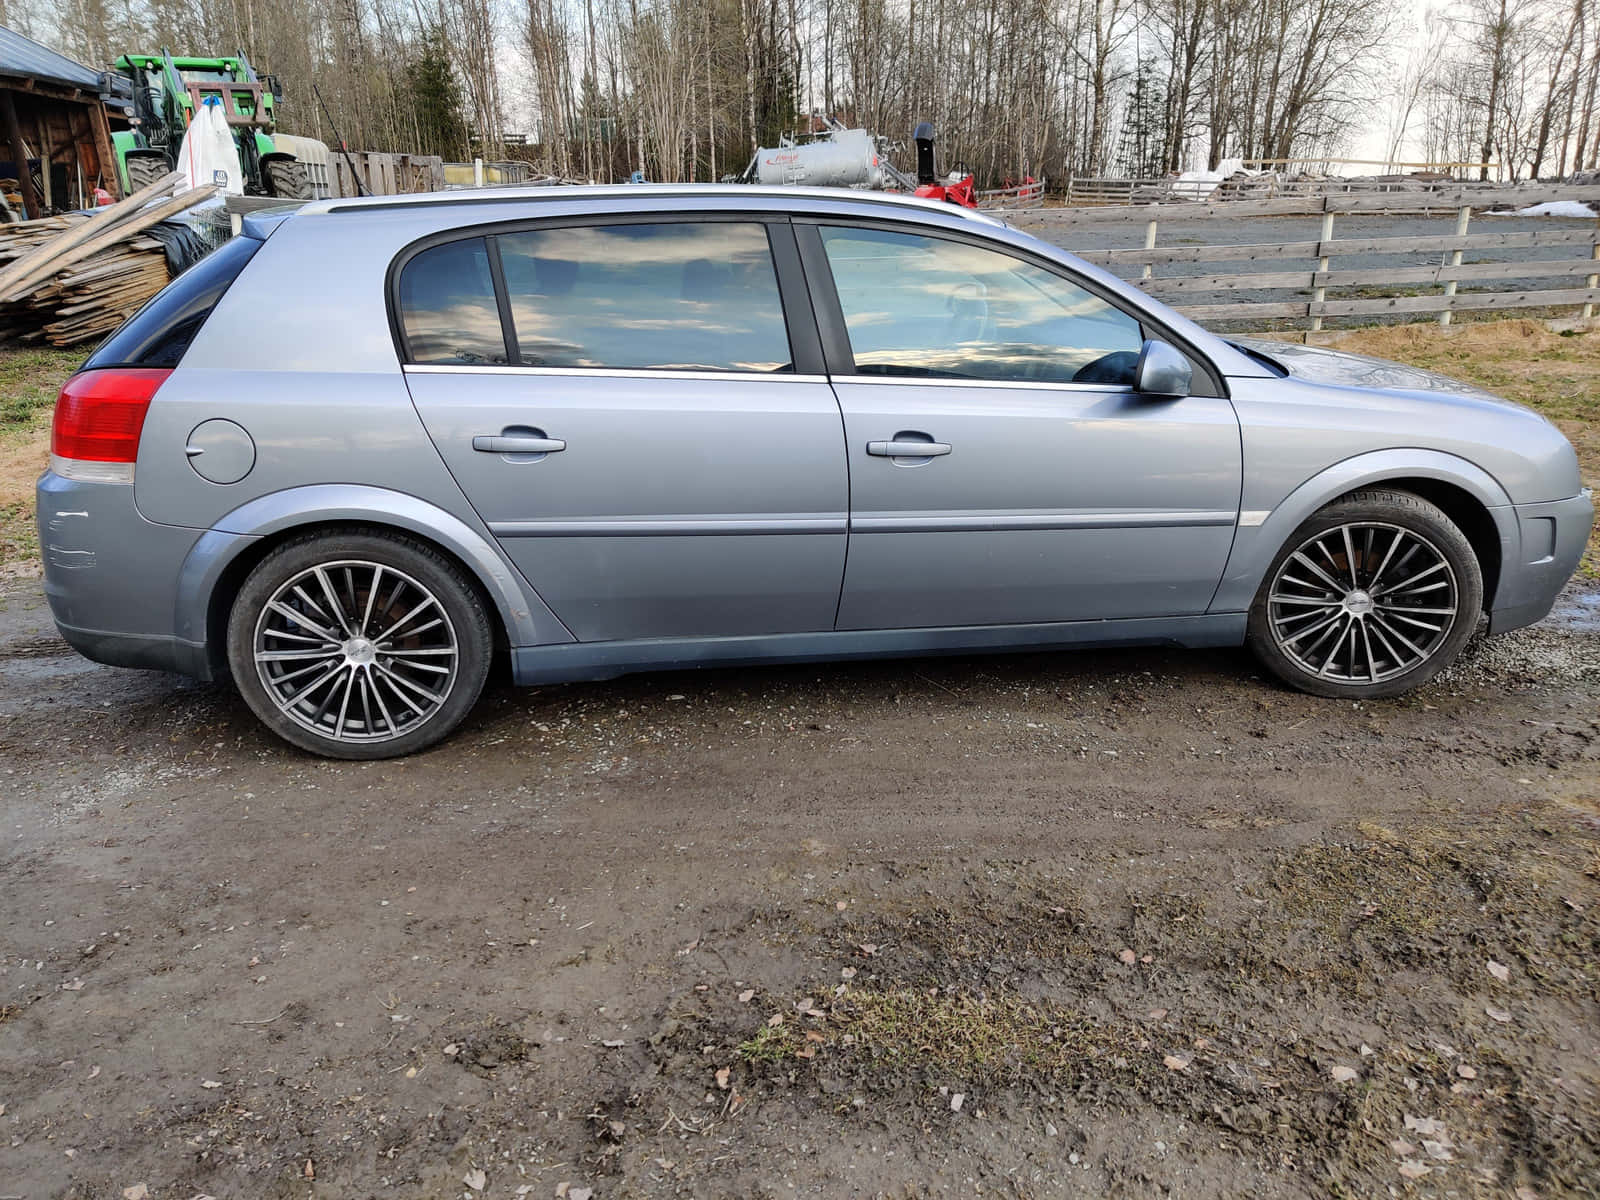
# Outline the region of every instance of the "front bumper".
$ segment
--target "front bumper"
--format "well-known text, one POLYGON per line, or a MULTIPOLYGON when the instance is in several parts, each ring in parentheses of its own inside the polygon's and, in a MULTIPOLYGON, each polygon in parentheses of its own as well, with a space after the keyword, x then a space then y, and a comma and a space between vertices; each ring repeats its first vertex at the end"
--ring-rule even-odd
POLYGON ((36 486, 37 520, 44 574, 44 591, 59 631, 75 650, 94 661, 112 665, 174 671, 206 678, 210 674, 204 645, 185 640, 176 633, 177 590, 182 566, 201 531, 149 522, 137 511, 130 484, 70 481, 47 470, 36 486))
POLYGON ((1499 585, 1489 617, 1489 633, 1500 633, 1534 623, 1548 614, 1582 558, 1595 519, 1591 490, 1586 488, 1574 497, 1559 501, 1515 506, 1519 537, 1518 554, 1502 563, 1499 585))

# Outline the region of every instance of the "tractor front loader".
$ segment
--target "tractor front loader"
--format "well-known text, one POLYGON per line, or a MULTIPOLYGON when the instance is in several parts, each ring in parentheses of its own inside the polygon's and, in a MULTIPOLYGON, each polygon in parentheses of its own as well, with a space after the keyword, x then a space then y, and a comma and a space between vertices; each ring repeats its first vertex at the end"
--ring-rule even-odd
POLYGON ((219 101, 239 154, 246 194, 308 200, 313 195, 305 164, 277 148, 273 135, 276 103, 282 97, 275 76, 258 77, 245 56, 216 58, 174 57, 164 48, 159 54, 130 54, 118 58, 113 67, 132 83, 130 130, 112 134, 121 185, 128 194, 175 170, 183 137, 198 108, 213 97, 219 101))

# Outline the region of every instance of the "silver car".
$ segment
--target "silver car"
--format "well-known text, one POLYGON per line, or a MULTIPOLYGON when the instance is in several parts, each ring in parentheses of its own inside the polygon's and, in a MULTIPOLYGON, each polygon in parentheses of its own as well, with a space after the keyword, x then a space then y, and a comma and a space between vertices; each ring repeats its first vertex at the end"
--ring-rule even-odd
POLYGON ((1419 371, 1320 350, 1224 340, 1054 246, 953 206, 851 192, 702 186, 550 189, 327 201, 246 221, 243 233, 183 276, 105 342, 62 390, 37 506, 48 597, 63 637, 94 661, 233 680, 263 723, 296 746, 343 759, 399 756, 438 741, 464 719, 498 656, 521 684, 602 679, 641 670, 1097 645, 1249 646, 1288 685, 1333 698, 1391 696, 1435 677, 1483 622, 1495 633, 1542 618, 1579 561, 1594 515, 1571 445, 1530 410, 1419 371))

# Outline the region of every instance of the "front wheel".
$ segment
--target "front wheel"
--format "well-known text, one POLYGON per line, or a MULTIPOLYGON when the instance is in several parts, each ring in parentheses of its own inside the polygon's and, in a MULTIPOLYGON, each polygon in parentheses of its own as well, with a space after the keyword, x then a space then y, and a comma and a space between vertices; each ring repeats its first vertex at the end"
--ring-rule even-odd
POLYGON ((314 753, 345 759, 378 759, 410 754, 442 739, 459 724, 479 696, 488 673, 493 642, 488 614, 475 588, 456 565, 420 542, 383 533, 362 531, 303 535, 271 551, 248 576, 233 604, 226 645, 233 677, 251 711, 282 738, 314 753))
POLYGON ((1273 562, 1249 613, 1248 642, 1262 663, 1289 686, 1317 695, 1355 699, 1394 696, 1430 681, 1455 659, 1476 630, 1483 603, 1482 571, 1469 541, 1441 509, 1413 494, 1373 490, 1354 493, 1319 511, 1297 530, 1273 562))

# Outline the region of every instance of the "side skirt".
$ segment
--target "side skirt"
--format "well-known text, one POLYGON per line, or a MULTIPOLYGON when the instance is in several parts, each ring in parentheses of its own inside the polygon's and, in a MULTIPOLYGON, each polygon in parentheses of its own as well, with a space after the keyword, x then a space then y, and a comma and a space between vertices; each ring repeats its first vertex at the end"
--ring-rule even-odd
POLYGON ((950 627, 897 630, 851 630, 729 637, 649 639, 514 647, 512 651, 513 678, 519 685, 604 680, 634 672, 809 662, 1097 647, 1170 645, 1194 648, 1236 646, 1244 642, 1247 613, 1215 613, 1181 617, 1089 621, 1020 625, 950 627))

